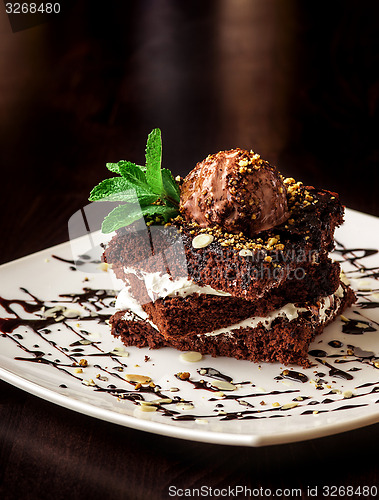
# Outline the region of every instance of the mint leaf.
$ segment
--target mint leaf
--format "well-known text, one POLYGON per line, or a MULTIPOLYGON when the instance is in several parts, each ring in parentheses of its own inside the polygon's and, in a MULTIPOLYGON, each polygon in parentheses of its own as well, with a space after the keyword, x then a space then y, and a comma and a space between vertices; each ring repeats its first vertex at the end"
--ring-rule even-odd
POLYGON ((106 163, 106 167, 109 168, 107 169, 114 173, 119 173, 119 164, 117 163, 106 163))
POLYGON ((163 218, 165 222, 166 222, 178 214, 178 212, 175 208, 159 205, 152 205, 144 207, 140 207, 135 203, 129 203, 122 205, 120 205, 114 209, 105 218, 102 224, 102 233, 110 233, 128 225, 129 225, 145 216, 151 216, 149 217, 159 216, 163 218))
POLYGON ((164 191, 167 196, 169 202, 174 203, 172 204, 178 205, 180 201, 180 191, 179 187, 174 178, 170 170, 163 168, 162 171, 162 178, 164 191))
POLYGON ((114 177, 112 178, 106 179, 101 182, 93 188, 90 194, 89 201, 98 201, 102 200, 109 201, 118 201, 121 193, 127 190, 130 190, 133 186, 125 179, 118 177, 114 177))
MULTIPOLYGON (((112 172, 120 174, 120 166, 130 163, 132 163, 125 160, 120 160, 119 162, 115 163, 106 163, 106 167, 112 172)), ((143 171, 145 172, 146 171, 146 167, 144 166, 135 165, 143 171)))
POLYGON ((157 195, 151 192, 133 184, 126 179, 119 177, 106 179, 99 184, 91 191, 89 201, 114 201, 135 202, 139 201, 141 205, 145 206, 157 201, 157 195))
POLYGON ((140 186, 146 190, 151 192, 151 188, 149 186, 146 178, 146 174, 135 164, 131 162, 120 162, 119 167, 119 173, 127 180, 131 183, 136 186, 140 186))
POLYGON ((149 185, 152 191, 158 194, 161 194, 163 189, 163 185, 161 167, 162 150, 161 133, 160 129, 156 128, 149 134, 146 147, 146 178, 149 185))
POLYGON ((129 203, 124 205, 120 205, 112 210, 105 218, 102 224, 102 232, 107 234, 129 225, 142 217, 141 209, 139 205, 135 203, 129 203))

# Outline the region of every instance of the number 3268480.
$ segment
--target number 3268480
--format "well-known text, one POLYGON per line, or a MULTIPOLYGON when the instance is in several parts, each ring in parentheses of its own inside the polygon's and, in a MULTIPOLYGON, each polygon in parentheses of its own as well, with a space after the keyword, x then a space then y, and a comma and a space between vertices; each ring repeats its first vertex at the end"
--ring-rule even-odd
POLYGON ((7 14, 32 14, 39 13, 52 14, 56 14, 60 13, 61 8, 60 3, 56 2, 57 3, 15 3, 7 2, 5 5, 7 14))

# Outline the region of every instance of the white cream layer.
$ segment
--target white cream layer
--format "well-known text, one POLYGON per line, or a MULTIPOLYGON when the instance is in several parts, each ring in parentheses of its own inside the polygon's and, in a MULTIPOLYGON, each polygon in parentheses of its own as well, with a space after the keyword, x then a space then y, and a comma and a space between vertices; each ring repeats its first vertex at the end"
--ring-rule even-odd
MULTIPOLYGON (((124 268, 125 273, 133 274, 141 280, 143 280, 150 298, 153 302, 159 298, 172 297, 185 297, 195 293, 222 296, 232 296, 228 293, 223 291, 216 290, 209 286, 200 286, 191 280, 183 277, 173 280, 169 274, 160 272, 150 273, 141 271, 137 271, 134 269, 124 268)), ((117 301, 115 306, 118 308, 117 301)))
POLYGON ((293 303, 289 303, 282 307, 271 312, 266 317, 259 317, 259 316, 248 318, 238 323, 209 332, 202 334, 198 334, 198 336, 204 335, 207 336, 216 336, 222 334, 231 334, 233 330, 250 327, 251 328, 256 328, 261 323, 266 330, 270 329, 272 322, 277 318, 284 317, 291 321, 295 319, 299 316, 299 313, 311 311, 315 317, 316 315, 322 324, 332 317, 336 309, 339 305, 344 294, 342 287, 340 286, 334 294, 324 297, 320 299, 320 305, 318 309, 313 306, 305 307, 296 307, 293 303), (332 310, 328 311, 332 306, 332 310))

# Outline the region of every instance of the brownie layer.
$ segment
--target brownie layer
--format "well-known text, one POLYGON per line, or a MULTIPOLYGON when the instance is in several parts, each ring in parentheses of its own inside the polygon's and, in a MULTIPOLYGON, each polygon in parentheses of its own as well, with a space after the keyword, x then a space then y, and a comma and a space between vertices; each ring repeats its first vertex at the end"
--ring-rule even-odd
POLYGON ((129 311, 118 311, 110 320, 113 335, 120 338, 126 346, 149 347, 153 349, 166 346, 170 346, 180 350, 192 350, 214 356, 225 356, 246 360, 268 362, 278 361, 284 364, 294 363, 304 366, 309 366, 307 355, 310 342, 338 315, 355 301, 355 295, 349 287, 342 284, 340 289, 332 296, 322 298, 317 302, 312 304, 308 303, 300 304, 305 310, 298 309, 298 315, 292 319, 286 316, 276 316, 267 327, 264 320, 257 323, 254 327, 235 325, 215 335, 211 332, 207 333, 203 331, 191 336, 177 336, 166 340, 160 332, 150 324, 129 311))

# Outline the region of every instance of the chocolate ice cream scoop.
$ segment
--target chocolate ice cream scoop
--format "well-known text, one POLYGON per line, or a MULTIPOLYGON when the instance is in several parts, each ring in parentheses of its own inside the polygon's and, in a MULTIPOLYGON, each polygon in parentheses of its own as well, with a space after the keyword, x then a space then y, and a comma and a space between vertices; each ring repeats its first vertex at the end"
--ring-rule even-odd
POLYGON ((189 221, 195 221, 202 227, 218 225, 228 232, 233 233, 243 232, 246 236, 252 236, 262 231, 270 229, 281 224, 289 218, 289 212, 287 206, 286 189, 279 171, 266 161, 262 160, 258 154, 239 149, 235 149, 211 155, 197 165, 185 178, 181 189, 180 210, 183 216, 189 221))

